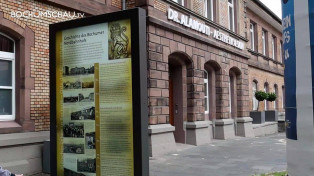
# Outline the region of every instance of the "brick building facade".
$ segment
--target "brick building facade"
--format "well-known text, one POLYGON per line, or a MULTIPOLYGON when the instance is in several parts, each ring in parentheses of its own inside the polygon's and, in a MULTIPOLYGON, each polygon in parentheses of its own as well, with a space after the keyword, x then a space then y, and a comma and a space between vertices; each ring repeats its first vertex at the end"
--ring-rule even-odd
MULTIPOLYGON (((266 8, 257 0, 140 0, 126 0, 127 8, 141 7, 147 10, 147 41, 148 71, 149 135, 150 147, 152 156, 169 152, 176 149, 175 142, 196 145, 209 143, 212 138, 229 139, 237 135, 246 137, 254 135, 249 113, 253 110, 253 82, 257 82, 257 89, 262 91, 264 84, 268 86, 268 91, 272 91, 277 87, 278 95, 282 98, 283 82, 283 65, 280 59, 280 50, 276 49, 276 59, 272 59, 272 42, 271 37, 275 36, 277 49, 280 45, 281 37, 280 21, 266 8), (256 29, 256 50, 252 50, 250 36, 250 26, 251 22, 256 29), (263 55, 263 42, 259 39, 263 30, 267 30, 267 54, 263 55)), ((49 122, 49 52, 48 39, 49 24, 69 20, 65 18, 17 18, 11 17, 11 11, 67 11, 83 13, 87 16, 122 10, 121 0, 71 0, 67 1, 57 0, 48 0, 44 2, 35 0, 0 0, 0 35, 5 36, 15 43, 15 98, 16 120, 0 121, 0 155, 25 148, 30 153, 39 149, 43 140, 48 138, 49 122), (18 141, 12 139, 24 139, 18 141)), ((0 163, 14 170, 26 173, 35 173, 41 170, 41 155, 37 151, 36 156, 28 155, 20 159, 16 157, 0 157, 0 163)), ((282 99, 279 97, 276 108, 281 110, 282 99)), ((274 106, 269 103, 269 109, 274 106)))

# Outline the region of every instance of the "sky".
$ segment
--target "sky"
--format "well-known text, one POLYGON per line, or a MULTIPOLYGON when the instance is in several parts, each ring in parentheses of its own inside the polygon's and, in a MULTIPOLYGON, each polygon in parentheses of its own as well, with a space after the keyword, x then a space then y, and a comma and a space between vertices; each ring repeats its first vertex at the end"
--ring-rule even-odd
POLYGON ((281 12, 282 14, 281 4, 281 0, 259 0, 263 3, 270 9, 281 19, 282 15, 281 12))

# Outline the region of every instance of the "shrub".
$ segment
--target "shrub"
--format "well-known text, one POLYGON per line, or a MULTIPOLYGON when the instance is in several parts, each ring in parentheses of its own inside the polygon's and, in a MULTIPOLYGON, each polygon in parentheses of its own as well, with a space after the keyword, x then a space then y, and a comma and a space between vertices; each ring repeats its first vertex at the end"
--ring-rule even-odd
POLYGON ((256 91, 255 94, 255 98, 259 101, 263 101, 268 98, 268 94, 266 92, 262 91, 256 91))
POLYGON ((268 98, 267 96, 266 100, 272 102, 276 100, 277 96, 275 93, 268 93, 268 98))
POLYGON ((263 101, 268 98, 268 94, 266 92, 262 91, 256 91, 254 97, 255 95, 255 97, 258 101, 258 105, 257 110, 258 112, 259 106, 260 101, 263 101))

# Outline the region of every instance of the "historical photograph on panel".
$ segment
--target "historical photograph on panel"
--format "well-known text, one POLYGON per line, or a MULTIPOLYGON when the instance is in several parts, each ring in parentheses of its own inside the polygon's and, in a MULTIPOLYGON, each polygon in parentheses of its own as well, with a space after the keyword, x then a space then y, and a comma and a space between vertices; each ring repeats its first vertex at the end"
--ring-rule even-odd
POLYGON ((77 168, 79 172, 83 172, 96 173, 96 159, 94 158, 81 158, 77 160, 77 168))
POLYGON ((81 173, 78 173, 68 169, 64 168, 64 175, 67 176, 87 176, 81 173))
POLYGON ((72 112, 71 111, 70 117, 71 115, 71 120, 95 120, 95 107, 93 106, 91 107, 84 107, 76 111, 72 112))
POLYGON ((89 132, 91 133, 86 133, 85 135, 85 139, 86 149, 95 149, 96 147, 95 132, 89 132))
POLYGON ((73 89, 80 89, 82 88, 82 84, 79 78, 65 78, 63 81, 63 88, 64 90, 73 89))
POLYGON ((94 65, 90 64, 92 65, 76 66, 67 66, 67 65, 63 67, 63 74, 64 76, 68 76, 81 75, 94 74, 94 65))
POLYGON ((64 103, 68 103, 85 102, 94 102, 94 91, 92 88, 91 90, 87 90, 69 91, 64 91, 63 97, 63 101, 64 103))
POLYGON ((69 122, 71 123, 67 123, 63 125, 63 137, 80 138, 84 138, 84 123, 79 123, 69 122))
POLYGON ((84 144, 64 144, 63 147, 63 152, 65 153, 80 154, 84 154, 84 144))
POLYGON ((109 43, 109 60, 120 59, 127 58, 131 58, 131 29, 130 20, 119 20, 121 21, 110 22, 109 25, 109 37, 108 35, 109 43))
POLYGON ((94 77, 83 77, 82 79, 81 77, 82 83, 82 87, 83 89, 94 88, 94 77))

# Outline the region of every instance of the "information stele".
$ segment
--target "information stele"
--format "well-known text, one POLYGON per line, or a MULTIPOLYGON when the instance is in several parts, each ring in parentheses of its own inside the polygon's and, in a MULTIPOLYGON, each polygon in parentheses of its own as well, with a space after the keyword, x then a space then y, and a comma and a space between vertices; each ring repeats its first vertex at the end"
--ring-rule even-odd
POLYGON ((314 30, 314 0, 282 0, 282 4, 283 14, 282 18, 283 40, 283 50, 285 61, 285 98, 286 96, 285 111, 286 115, 287 159, 288 172, 289 176, 314 176, 314 110, 313 106, 314 102, 314 30))
POLYGON ((146 15, 145 10, 138 8, 130 10, 64 22, 50 25, 50 85, 51 99, 50 103, 51 111, 51 170, 53 176, 68 176, 72 175, 83 176, 114 176, 118 175, 129 176, 148 176, 148 157, 147 108, 146 29, 146 15))

